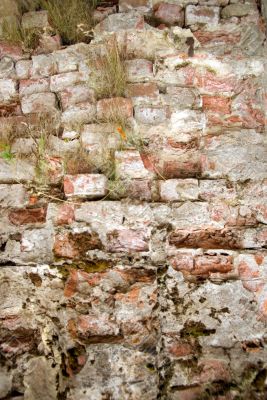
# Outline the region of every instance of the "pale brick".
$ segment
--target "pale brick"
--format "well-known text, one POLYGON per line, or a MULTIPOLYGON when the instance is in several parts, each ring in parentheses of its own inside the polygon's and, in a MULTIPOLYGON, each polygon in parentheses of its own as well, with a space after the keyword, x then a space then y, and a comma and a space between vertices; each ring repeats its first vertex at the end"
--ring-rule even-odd
POLYGON ((15 80, 9 79, 0 79, 0 103, 7 103, 11 102, 15 100, 17 96, 17 84, 15 80))
POLYGON ((15 67, 16 69, 17 78, 20 79, 28 79, 30 76, 30 74, 32 66, 32 61, 30 60, 22 60, 17 62, 15 67))
POLYGON ((107 193, 107 179, 104 175, 98 174, 81 174, 77 175, 66 175, 64 178, 64 192, 67 197, 83 197, 91 199, 104 197, 107 193))
POLYGON ((56 97, 54 93, 50 93, 48 92, 46 93, 37 93, 23 97, 21 101, 22 113, 27 114, 32 113, 53 112, 57 110, 57 106, 56 97))
POLYGON ((11 78, 16 78, 16 74, 14 66, 14 63, 12 59, 8 57, 3 57, 0 61, 0 79, 6 78, 4 79, 11 78))
POLYGON ((32 59, 33 65, 32 63, 31 76, 33 78, 44 77, 48 77, 57 73, 57 65, 55 59, 52 55, 39 55, 37 56, 33 56, 32 59))
POLYGON ((138 151, 132 151, 118 151, 115 153, 116 169, 116 174, 118 178, 125 179, 140 179, 149 178, 153 177, 153 173, 146 169, 144 165, 143 161, 138 151))
POLYGON ((152 62, 145 59, 136 59, 132 60, 126 61, 126 67, 127 71, 128 81, 133 83, 140 82, 145 82, 153 78, 153 64, 152 62))
POLYGON ((213 25, 217 25, 219 22, 220 8, 218 7, 211 7, 201 6, 189 5, 186 7, 185 18, 185 24, 187 25, 204 24, 213 25))
POLYGON ((199 189, 198 184, 198 180, 194 179, 172 179, 164 181, 160 181, 160 194, 161 200, 166 201, 177 201, 194 200, 198 200, 199 189))
POLYGON ((76 72, 69 72, 61 74, 51 76, 50 81, 50 90, 53 92, 60 92, 66 89, 75 85, 81 81, 81 75, 79 72, 75 71, 76 72))
POLYGON ((93 104, 86 102, 82 103, 68 107, 62 114, 62 121, 65 125, 70 126, 82 124, 87 124, 91 122, 93 122, 96 117, 96 106, 93 104))
POLYGON ((19 86, 19 94, 21 97, 27 95, 31 95, 31 94, 48 92, 49 90, 49 80, 46 78, 39 78, 41 79, 33 80, 32 79, 26 80, 21 80, 19 86))
POLYGON ((77 84, 77 85, 69 87, 60 93, 61 104, 63 109, 64 110, 68 108, 70 106, 83 102, 91 102, 93 103, 95 99, 94 95, 94 91, 85 84, 77 84))
POLYGON ((155 125, 159 124, 163 122, 167 119, 167 113, 166 108, 160 107, 139 106, 135 108, 135 113, 134 111, 135 118, 138 122, 149 125, 155 125))

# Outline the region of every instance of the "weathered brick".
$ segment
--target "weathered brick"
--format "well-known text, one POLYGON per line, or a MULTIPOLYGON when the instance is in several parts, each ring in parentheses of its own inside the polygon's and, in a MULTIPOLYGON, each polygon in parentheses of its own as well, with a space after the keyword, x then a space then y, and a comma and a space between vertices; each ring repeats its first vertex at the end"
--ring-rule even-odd
POLYGON ((142 179, 149 178, 153 177, 153 173, 146 168, 142 159, 139 152, 132 150, 127 151, 118 151, 115 153, 116 169, 116 176, 122 179, 142 179))
POLYGON ((144 20, 144 16, 138 13, 115 13, 110 15, 102 21, 94 28, 96 33, 98 34, 102 32, 115 32, 127 29, 135 29, 139 30, 144 28, 145 23, 144 20))
POLYGON ((63 110, 65 110, 69 107, 76 104, 84 102, 94 102, 94 91, 87 86, 89 85, 83 84, 76 84, 75 86, 71 87, 68 88, 61 92, 60 93, 60 97, 63 110))
POLYGON ((82 340, 86 340, 87 343, 95 343, 105 341, 109 342, 109 341, 113 342, 117 339, 119 341, 121 337, 120 333, 119 326, 106 315, 84 315, 79 317, 77 321, 75 321, 75 336, 82 340))
POLYGON ((162 107, 137 106, 136 108, 135 106, 134 113, 135 119, 139 122, 144 124, 151 125, 151 124, 155 125, 159 124, 163 122, 167 119, 167 112, 166 108, 162 107))
POLYGON ((92 199, 95 198, 104 197, 107 193, 107 179, 104 175, 98 174, 80 174, 78 175, 66 175, 64 178, 64 192, 67 197, 83 197, 92 199))
POLYGON ((152 62, 145 59, 133 59, 135 60, 130 60, 126 61, 126 65, 127 71, 128 81, 132 83, 143 82, 145 82, 153 78, 153 64, 152 62))
POLYGON ((121 12, 127 11, 133 9, 139 8, 143 10, 144 9, 150 9, 151 7, 151 1, 149 0, 119 0, 119 8, 121 12))
POLYGON ((15 78, 16 78, 16 74, 14 66, 14 62, 8 57, 3 57, 0 61, 0 79, 15 78))
POLYGON ((202 96, 203 104, 203 109, 209 111, 216 112, 214 113, 230 114, 231 110, 230 106, 231 102, 229 98, 225 97, 215 96, 202 96))
POLYGON ((186 7, 185 16, 185 24, 187 25, 202 24, 217 25, 219 22, 220 8, 218 7, 211 7, 201 6, 189 5, 186 7))
POLYGON ((25 114, 34 113, 51 112, 55 112, 57 109, 57 103, 55 94, 47 92, 48 93, 37 93, 29 95, 22 97, 21 102, 22 112, 25 114))
POLYGON ((102 246, 100 239, 96 233, 92 233, 88 231, 77 233, 72 232, 58 233, 55 237, 53 250, 56 257, 60 257, 73 259, 82 258, 86 256, 87 251, 95 249, 100 249, 102 246))
POLYGON ((87 124, 94 121, 94 120, 96 116, 96 106, 93 104, 89 102, 84 102, 68 107, 62 114, 62 122, 69 127, 70 126, 82 124, 87 124))
POLYGON ((9 103, 15 100, 16 100, 18 94, 17 93, 17 85, 15 80, 9 79, 0 79, 0 104, 4 104, 9 103))
POLYGON ((162 2, 161 3, 157 3, 154 7, 154 15, 160 23, 162 23, 168 26, 172 26, 173 25, 183 27, 184 23, 184 12, 183 7, 179 5, 162 2))
POLYGON ((15 225, 34 224, 41 224, 45 223, 46 219, 46 207, 42 207, 42 208, 38 207, 40 208, 28 208, 15 210, 11 210, 9 213, 9 219, 11 223, 15 225))
POLYGON ((128 118, 132 117, 133 113, 133 107, 132 102, 130 99, 126 99, 121 97, 117 97, 115 98, 99 100, 97 103, 97 118, 101 120, 112 121, 116 121, 116 118, 117 114, 120 118, 120 116, 123 118, 128 118))
POLYGON ((39 55, 35 56, 32 56, 31 78, 48 77, 57 73, 57 65, 55 59, 52 55, 39 55))
POLYGON ((46 78, 42 78, 35 80, 29 79, 25 80, 21 80, 19 86, 19 94, 20 96, 31 95, 37 93, 41 93, 48 92, 49 90, 49 80, 46 78))
POLYGON ((223 8, 221 14, 222 18, 241 17, 245 16, 250 12, 251 8, 252 7, 248 4, 230 4, 223 8))
POLYGON ((22 60, 17 62, 15 67, 18 80, 19 79, 29 79, 32 65, 32 61, 30 60, 22 60))
POLYGON ((124 229, 115 230, 107 234, 108 247, 108 251, 116 253, 121 252, 145 252, 149 251, 148 238, 147 234, 144 230, 124 229))
POLYGON ((194 179, 168 179, 170 180, 160 181, 160 194, 161 200, 166 201, 177 201, 194 200, 198 200, 199 189, 198 184, 198 180, 194 179))
POLYGON ((60 92, 70 87, 75 85, 80 82, 82 77, 80 73, 77 71, 73 71, 75 72, 68 72, 56 75, 51 76, 50 81, 50 90, 53 92, 60 92))
POLYGON ((159 90, 156 84, 154 83, 138 83, 134 84, 129 84, 127 87, 126 91, 127 97, 149 97, 154 98, 158 96, 159 94, 159 90))

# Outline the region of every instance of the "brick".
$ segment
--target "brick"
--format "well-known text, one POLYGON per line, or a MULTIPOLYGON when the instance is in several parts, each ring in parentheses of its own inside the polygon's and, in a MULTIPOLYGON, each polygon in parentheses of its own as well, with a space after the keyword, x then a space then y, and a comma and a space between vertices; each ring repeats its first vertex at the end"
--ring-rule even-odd
POLYGON ((40 36, 39 41, 39 45, 37 49, 36 50, 36 54, 48 54, 60 49, 62 45, 60 35, 58 34, 52 36, 46 33, 44 33, 40 36))
POLYGON ((29 181, 32 181, 35 175, 35 173, 34 166, 30 163, 24 160, 17 160, 13 163, 8 163, 4 161, 4 160, 0 158, 0 183, 17 183, 29 181))
POLYGON ((27 199, 28 198, 26 190, 23 185, 19 184, 9 185, 2 184, 1 186, 0 184, 0 201, 1 205, 3 208, 10 207, 22 207, 26 205, 27 199))
POLYGON ((70 232, 59 233, 55 236, 53 249, 55 257, 59 257, 73 259, 77 259, 82 258, 86 256, 87 251, 97 249, 101 249, 102 245, 100 240, 97 234, 86 231, 84 232, 76 233, 70 232))
POLYGON ((46 11, 31 11, 33 12, 28 12, 23 14, 21 22, 23 30, 24 29, 45 28, 49 27, 48 18, 48 12, 46 11))
POLYGON ((72 72, 68 72, 56 75, 51 76, 50 81, 50 90, 53 92, 60 92, 80 82, 82 77, 80 73, 76 71, 72 72))
POLYGON ((91 199, 104 197, 107 193, 107 179, 104 175, 98 174, 80 174, 78 175, 66 175, 64 178, 64 192, 67 197, 78 197, 87 198, 91 199))
POLYGON ((174 131, 187 132, 191 132, 201 130, 203 130, 205 126, 205 118, 203 114, 197 111, 189 110, 184 110, 182 111, 176 111, 172 113, 171 118, 171 127, 174 131))
POLYGON ((73 222, 75 218, 74 209, 74 205, 65 203, 67 204, 65 204, 61 205, 58 210, 58 212, 56 218, 56 225, 69 225, 73 222))
POLYGON ((25 80, 21 80, 19 86, 19 95, 22 96, 29 95, 37 93, 49 92, 49 80, 46 78, 42 78, 35 80, 29 79, 25 80))
POLYGON ((159 90, 156 84, 154 83, 137 83, 135 84, 131 84, 127 85, 127 87, 126 91, 127 97, 149 97, 154 98, 158 96, 159 94, 159 90))
POLYGON ((211 111, 216 113, 229 114, 230 114, 231 110, 231 101, 230 99, 226 97, 216 96, 202 96, 203 106, 204 111, 211 111))
POLYGON ((57 73, 57 65, 55 59, 52 55, 39 55, 35 56, 32 56, 31 78, 48 77, 57 73))
POLYGON ((262 136, 254 131, 242 131, 240 132, 226 133, 223 135, 206 138, 203 143, 202 168, 202 172, 203 176, 211 178, 224 178, 227 176, 233 181, 252 179, 264 179, 266 176, 266 150, 264 145, 262 136), (227 164, 225 161, 227 158, 227 164))
POLYGON ((201 172, 201 162, 200 157, 198 152, 194 151, 185 151, 181 148, 181 156, 177 151, 177 155, 166 159, 163 159, 160 166, 157 168, 161 171, 161 175, 166 179, 174 179, 178 178, 181 179, 190 178, 194 178, 199 176, 201 172), (179 161, 177 159, 179 154, 179 161))
POLYGON ((195 89, 186 88, 174 86, 168 86, 166 89, 166 95, 163 96, 164 100, 167 104, 179 109, 192 108, 199 108, 201 105, 201 101, 200 97, 198 93, 195 89))
POLYGON ((198 378, 200 383, 205 383, 217 381, 219 380, 225 382, 230 382, 231 378, 228 365, 226 361, 222 360, 214 359, 204 359, 199 361, 198 366, 201 370, 201 371, 198 378))
POLYGON ((17 226, 28 224, 44 224, 46 220, 46 207, 41 207, 43 208, 28 208, 15 210, 11 210, 9 213, 9 218, 10 222, 14 225, 19 225, 17 226))
POLYGON ((198 180, 194 179, 170 179, 168 180, 162 181, 158 184, 160 184, 160 196, 161 200, 166 201, 177 201, 194 200, 198 200, 199 189, 198 184, 198 180))
POLYGON ((63 110, 65 110, 69 107, 76 104, 85 102, 89 102, 93 103, 94 101, 94 91, 85 84, 78 84, 76 85, 68 88, 61 92, 60 93, 60 97, 63 110))
POLYGON ((187 7, 186 5, 185 16, 185 25, 205 24, 212 25, 216 25, 219 23, 220 9, 219 7, 210 7, 202 6, 188 5, 187 7))
POLYGON ((145 252, 149 251, 148 238, 146 233, 144 230, 124 229, 115 230, 107 234, 108 251, 113 253, 124 252, 145 252))
POLYGON ((157 18, 158 22, 164 24, 168 26, 172 26, 173 25, 183 27, 184 23, 184 12, 182 6, 179 5, 162 2, 163 3, 157 3, 154 7, 154 17, 157 18))
POLYGON ((200 180, 199 183, 199 195, 200 199, 207 201, 226 200, 233 200, 237 198, 237 193, 234 185, 222 179, 223 180, 200 180))
POLYGON ((149 178, 153 177, 153 173, 146 168, 142 159, 139 152, 134 150, 127 151, 116 151, 115 155, 116 169, 116 176, 122 179, 142 179, 149 178))
POLYGON ((126 65, 128 81, 132 83, 145 82, 151 79, 153 79, 153 64, 152 62, 145 59, 133 59, 135 60, 130 60, 126 61, 126 65))
POLYGON ((94 28, 97 35, 103 32, 117 32, 122 30, 133 29, 139 30, 144 28, 145 25, 144 16, 137 13, 116 13, 110 15, 102 21, 94 28))
POLYGON ((137 106, 134 110, 134 115, 136 120, 141 123, 148 125, 155 125, 159 124, 163 122, 167 119, 167 112, 166 108, 162 107, 137 106))
POLYGON ((4 57, 5 56, 9 57, 14 61, 18 61, 26 58, 27 60, 28 56, 23 53, 21 46, 17 45, 14 45, 9 43, 1 42, 0 45, 0 58, 4 57))
POLYGON ((36 93, 31 95, 25 96, 21 99, 21 103, 22 111, 24 114, 35 113, 55 112, 57 109, 57 103, 55 94, 47 92, 48 93, 36 93))
POLYGON ((62 114, 62 121, 65 125, 69 126, 86 124, 93 122, 96 117, 96 107, 95 105, 88 102, 84 102, 68 107, 62 114))
POLYGON ((9 79, 0 79, 0 104, 4 104, 9 103, 17 99, 17 85, 15 80, 9 79))
POLYGON ((14 66, 14 62, 8 57, 3 57, 0 61, 0 79, 15 78, 16 78, 16 75, 14 66))
POLYGON ((128 118, 132 117, 133 113, 133 107, 132 102, 130 99, 126 99, 121 97, 117 97, 117 98, 106 99, 100 100, 97 102, 97 118, 101 120, 115 120, 116 122, 116 115, 118 115, 122 117, 123 118, 128 118))
POLYGON ((30 60, 22 60, 17 62, 15 67, 16 71, 17 78, 20 79, 29 79, 32 65, 32 61, 30 60))
POLYGON ((150 9, 151 8, 151 4, 150 0, 119 0, 119 6, 120 12, 124 12, 132 9, 136 9, 140 8, 142 10, 150 9))
POLYGON ((187 230, 179 229, 174 232, 170 235, 169 242, 172 245, 174 245, 178 248, 195 248, 216 249, 220 248, 225 249, 235 249, 244 248, 242 240, 242 233, 238 230, 233 228, 215 229, 196 229, 192 228, 187 230))
POLYGON ((76 336, 81 340, 86 340, 87 343, 94 343, 103 342, 103 340, 107 341, 107 342, 115 340, 117 335, 119 341, 120 337, 121 339, 120 333, 119 326, 106 315, 81 315, 75 323, 76 327, 76 336))

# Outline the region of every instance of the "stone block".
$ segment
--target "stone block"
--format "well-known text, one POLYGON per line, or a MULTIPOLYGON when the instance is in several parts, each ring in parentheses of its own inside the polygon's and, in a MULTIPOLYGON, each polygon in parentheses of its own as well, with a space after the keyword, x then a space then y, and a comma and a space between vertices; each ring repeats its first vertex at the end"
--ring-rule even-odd
POLYGON ((19 184, 7 185, 9 184, 1 184, 0 187, 0 202, 2 207, 5 208, 13 207, 17 207, 17 208, 25 206, 28 198, 26 190, 23 185, 19 184))
POLYGON ((37 93, 29 95, 22 97, 21 102, 22 111, 24 114, 35 113, 46 113, 55 112, 57 109, 57 103, 55 94, 47 92, 48 93, 37 93))
POLYGON ((33 208, 15 209, 11 209, 9 212, 9 221, 14 225, 18 226, 22 225, 43 224, 46 222, 46 214, 47 208, 45 207, 41 207, 37 208, 33 208))
POLYGON ((104 175, 98 174, 80 174, 78 175, 66 175, 64 178, 64 192, 67 197, 78 197, 87 198, 91 199, 104 197, 107 193, 107 179, 104 175))
POLYGON ((139 30, 144 28, 145 24, 144 20, 144 16, 134 11, 126 13, 118 13, 112 14, 98 24, 94 29, 97 34, 104 32, 115 32, 130 29, 134 29, 139 30))
POLYGON ((32 181, 35 175, 35 171, 33 165, 24 160, 15 160, 15 162, 7 162, 3 160, 0 157, 0 182, 3 183, 12 183, 25 182, 32 181))
POLYGON ((199 24, 217 25, 219 22, 220 12, 220 8, 218 7, 208 7, 203 5, 203 6, 188 5, 187 7, 186 5, 185 16, 185 26, 199 24))
POLYGON ((55 237, 53 250, 56 257, 60 257, 72 259, 80 259, 86 256, 87 251, 96 249, 100 249, 102 246, 101 242, 97 234, 93 232, 87 231, 80 232, 68 232, 58 233, 55 237))
POLYGON ((162 96, 164 102, 172 107, 172 109, 177 109, 196 108, 200 108, 201 104, 201 99, 197 90, 193 89, 174 86, 168 86, 166 89, 166 94, 162 96))
POLYGON ((119 8, 120 12, 125 12, 132 9, 148 10, 152 8, 151 1, 152 0, 119 0, 119 8))
POLYGON ((198 180, 194 179, 168 179, 170 180, 160 181, 159 186, 160 184, 160 197, 162 201, 180 201, 193 200, 197 200, 199 193, 198 180))
POLYGON ((49 80, 46 78, 40 78, 35 80, 31 79, 21 80, 19 86, 19 94, 21 97, 26 95, 30 95, 34 94, 39 93, 49 92, 49 80))

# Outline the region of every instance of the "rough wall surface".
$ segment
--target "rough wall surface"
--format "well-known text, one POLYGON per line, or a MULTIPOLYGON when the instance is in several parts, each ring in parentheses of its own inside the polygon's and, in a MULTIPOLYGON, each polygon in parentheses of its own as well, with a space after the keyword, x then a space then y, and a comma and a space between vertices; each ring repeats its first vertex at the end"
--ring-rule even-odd
POLYGON ((10 149, 0 157, 0 263, 0 399, 23 400, 120 400, 267 399, 267 333, 267 261, 266 242, 267 200, 266 115, 266 60, 264 24, 255 1, 201 0, 180 0, 154 5, 150 0, 120 0, 118 12, 108 16, 96 27, 94 40, 89 44, 78 44, 49 53, 28 55, 16 46, 0 43, 0 104, 2 137, 12 127, 18 134, 10 149), (87 62, 115 34, 118 43, 127 44, 129 58, 127 62, 127 98, 96 100, 87 62), (40 184, 40 150, 36 149, 36 139, 31 133, 39 122, 40 113, 54 114, 61 128, 61 136, 51 134, 45 156, 49 180, 45 186, 40 184), (93 173, 64 173, 65 154, 76 160, 78 147, 103 159, 93 173), (129 117, 132 140, 122 140, 114 125, 105 121, 105 115, 117 106, 129 117), (102 167, 107 149, 112 156, 115 178, 111 178, 102 167))

